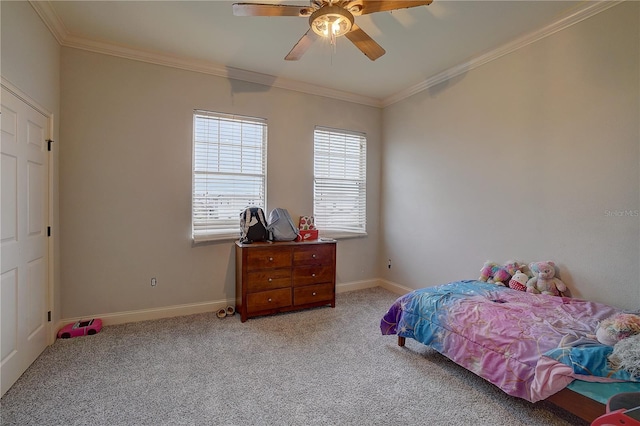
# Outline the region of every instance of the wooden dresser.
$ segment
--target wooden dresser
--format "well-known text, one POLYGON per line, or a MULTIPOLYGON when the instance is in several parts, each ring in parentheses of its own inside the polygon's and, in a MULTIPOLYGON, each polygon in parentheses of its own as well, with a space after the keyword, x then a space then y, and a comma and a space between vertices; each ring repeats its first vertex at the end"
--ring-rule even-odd
POLYGON ((240 314, 242 323, 251 317, 327 305, 335 306, 336 246, 336 241, 315 240, 306 242, 265 242, 245 244, 236 241, 236 311, 240 314))

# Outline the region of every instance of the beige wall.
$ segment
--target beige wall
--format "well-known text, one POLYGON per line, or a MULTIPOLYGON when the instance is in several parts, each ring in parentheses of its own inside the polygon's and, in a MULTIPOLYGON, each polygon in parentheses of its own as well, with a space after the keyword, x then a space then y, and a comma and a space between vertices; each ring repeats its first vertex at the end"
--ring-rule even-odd
MULTIPOLYGON (((9 83, 53 115, 53 140, 59 141, 59 109, 60 93, 59 89, 60 71, 60 46, 28 2, 0 1, 1 23, 1 42, 0 73, 9 83)), ((60 291, 60 267, 58 199, 58 151, 55 145, 52 154, 52 195, 51 204, 54 253, 50 260, 53 264, 53 272, 51 304, 54 324, 60 317, 61 306, 60 291)))
POLYGON ((63 318, 233 299, 235 295, 234 244, 230 241, 193 246, 190 237, 192 138, 192 115, 195 108, 267 118, 268 124, 268 211, 275 207, 287 207, 293 218, 313 212, 313 128, 318 125, 366 132, 368 139, 368 237, 339 241, 337 283, 374 279, 379 275, 376 263, 378 235, 381 113, 380 109, 310 95, 67 48, 62 49, 61 141, 60 179, 61 183, 63 318), (152 289, 150 282, 151 277, 157 277, 158 285, 152 289))
POLYGON ((485 259, 557 260, 562 276, 576 295, 631 308, 640 305, 640 218, 616 214, 640 209, 638 39, 640 4, 630 1, 525 48, 383 110, 358 105, 60 47, 27 2, 2 2, 2 76, 54 113, 54 240, 63 244, 55 250, 54 319, 230 299, 234 296, 232 246, 229 242, 192 247, 189 237, 191 145, 191 110, 201 108, 264 117, 269 120, 269 208, 284 206, 294 215, 311 212, 311 132, 315 124, 364 131, 369 137, 368 180, 369 238, 342 240, 338 245, 338 282, 347 283, 379 277, 414 288, 475 276, 485 259), (424 225, 414 226, 409 213, 418 209, 424 225), (153 275, 160 281, 156 289, 149 286, 153 275), (392 258, 393 269, 386 269, 386 259, 392 258), (58 193, 61 222, 58 227, 58 193))
POLYGON ((640 308, 640 240, 639 110, 640 3, 626 2, 569 28, 383 110, 383 170, 381 236, 382 258, 392 258, 392 270, 382 269, 385 279, 414 288, 477 277, 484 260, 503 262, 513 258, 526 261, 555 260, 560 266, 560 275, 575 295, 628 308, 640 308))

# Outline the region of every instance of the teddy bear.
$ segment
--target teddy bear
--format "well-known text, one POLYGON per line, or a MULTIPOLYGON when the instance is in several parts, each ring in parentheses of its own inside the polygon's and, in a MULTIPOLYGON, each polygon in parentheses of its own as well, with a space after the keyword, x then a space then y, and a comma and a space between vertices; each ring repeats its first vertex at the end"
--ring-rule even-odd
POLYGON ((546 262, 533 262, 529 264, 529 268, 533 276, 528 280, 526 285, 528 293, 539 294, 543 294, 559 296, 561 292, 567 291, 567 288, 563 281, 556 277, 555 276, 555 265, 551 260, 546 262))
POLYGON ((595 336, 598 341, 604 345, 613 346, 618 342, 629 337, 640 333, 640 315, 625 313, 618 313, 601 321, 598 325, 595 336))
POLYGON ((519 270, 517 270, 509 281, 508 286, 512 289, 525 292, 527 289, 526 285, 530 277, 526 274, 519 270))

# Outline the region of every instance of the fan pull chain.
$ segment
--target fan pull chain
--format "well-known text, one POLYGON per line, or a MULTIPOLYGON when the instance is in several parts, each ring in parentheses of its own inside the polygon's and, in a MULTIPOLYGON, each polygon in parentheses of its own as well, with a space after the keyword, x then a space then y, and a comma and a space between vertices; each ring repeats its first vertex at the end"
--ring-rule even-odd
POLYGON ((331 62, 332 64, 333 57, 334 53, 335 55, 337 51, 337 38, 333 32, 332 31, 330 36, 331 56, 331 62))

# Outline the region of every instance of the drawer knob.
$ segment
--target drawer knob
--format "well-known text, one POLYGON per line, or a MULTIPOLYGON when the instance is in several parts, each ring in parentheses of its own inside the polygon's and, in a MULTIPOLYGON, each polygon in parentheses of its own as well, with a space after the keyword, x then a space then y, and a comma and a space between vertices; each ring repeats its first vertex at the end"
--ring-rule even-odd
POLYGON ((316 292, 314 292, 313 291, 312 296, 316 296, 316 292))
POLYGON ((269 297, 268 302, 272 302, 272 299, 270 298, 269 297))
POLYGON ((269 257, 269 261, 273 261, 273 258, 271 257, 269 257))
POLYGON ((312 258, 316 259, 314 258, 316 258, 316 254, 312 254, 312 258))
POLYGON ((312 277, 315 277, 317 275, 314 273, 312 273, 312 277))
POLYGON ((268 282, 272 282, 272 278, 268 278, 268 282))

